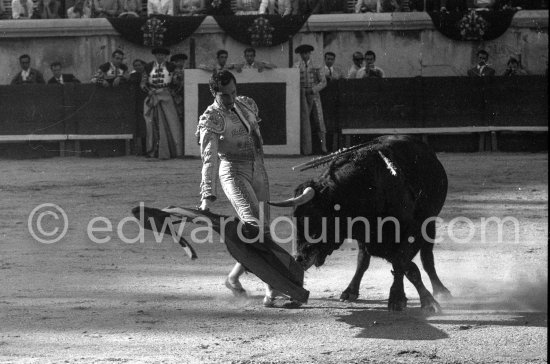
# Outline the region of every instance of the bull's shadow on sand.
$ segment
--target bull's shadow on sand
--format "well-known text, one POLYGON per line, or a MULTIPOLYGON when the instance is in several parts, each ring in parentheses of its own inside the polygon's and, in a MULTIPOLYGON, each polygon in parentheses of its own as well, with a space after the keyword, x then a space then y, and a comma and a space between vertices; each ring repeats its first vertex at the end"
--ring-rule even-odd
MULTIPOLYGON (((431 315, 424 313, 421 309, 418 301, 410 300, 407 308, 401 312, 387 312, 387 300, 359 300, 354 303, 354 307, 348 307, 349 314, 337 315, 336 321, 348 324, 352 328, 362 328, 361 332, 357 333, 356 338, 371 338, 414 341, 421 340, 436 340, 449 338, 451 332, 456 331, 467 330, 490 326, 547 327, 547 313, 522 310, 518 309, 514 310, 502 303, 496 302, 478 303, 450 301, 443 305, 443 313, 431 315), (444 325, 442 329, 436 327, 444 325)), ((335 307, 342 303, 335 299, 323 299, 323 301, 333 301, 335 307)))

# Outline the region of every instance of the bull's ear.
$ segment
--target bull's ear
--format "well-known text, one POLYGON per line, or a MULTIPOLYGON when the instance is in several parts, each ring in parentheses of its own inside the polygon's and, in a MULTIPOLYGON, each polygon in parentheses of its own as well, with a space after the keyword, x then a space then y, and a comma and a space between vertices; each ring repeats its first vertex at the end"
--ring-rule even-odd
POLYGON ((296 207, 304 204, 310 201, 315 197, 315 191, 312 187, 308 187, 303 191, 302 195, 282 201, 278 201, 274 202, 272 201, 268 201, 268 204, 279 207, 296 207))

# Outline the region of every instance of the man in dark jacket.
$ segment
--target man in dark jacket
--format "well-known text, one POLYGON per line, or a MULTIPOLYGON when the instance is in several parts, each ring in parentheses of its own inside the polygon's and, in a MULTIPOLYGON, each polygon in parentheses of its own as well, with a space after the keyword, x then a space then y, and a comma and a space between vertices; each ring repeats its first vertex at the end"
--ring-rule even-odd
POLYGON ((35 69, 30 67, 31 59, 29 55, 25 54, 19 57, 20 67, 21 65, 21 71, 12 79, 11 83, 12 85, 19 84, 46 84, 43 75, 39 71, 35 69))
POLYGON ((68 83, 80 83, 80 81, 72 74, 63 74, 62 71, 62 66, 60 62, 53 62, 50 66, 51 72, 52 70, 53 77, 48 80, 48 84, 58 84, 62 85, 68 83))
POLYGON ((473 77, 480 77, 495 76, 495 70, 488 65, 488 61, 489 55, 485 50, 478 50, 477 55, 479 61, 477 65, 472 68, 468 70, 468 76, 473 77))

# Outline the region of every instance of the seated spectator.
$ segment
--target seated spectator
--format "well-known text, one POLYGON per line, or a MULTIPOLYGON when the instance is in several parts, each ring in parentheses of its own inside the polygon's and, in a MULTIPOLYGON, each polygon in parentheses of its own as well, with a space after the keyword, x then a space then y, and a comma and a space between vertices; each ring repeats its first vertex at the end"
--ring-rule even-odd
POLYGON ((477 55, 479 61, 477 65, 468 70, 467 74, 471 77, 478 77, 495 76, 495 70, 489 66, 487 62, 489 57, 489 53, 484 50, 478 50, 477 55))
POLYGON ((61 17, 59 13, 61 5, 60 0, 39 0, 35 11, 32 18, 39 19, 56 19, 61 17))
POLYGON ((140 85, 143 73, 145 72, 145 65, 146 65, 145 61, 144 61, 140 59, 135 59, 132 64, 133 68, 133 70, 129 75, 129 82, 135 84, 140 85))
POLYGON ((265 69, 273 69, 277 67, 273 64, 262 61, 255 61, 256 52, 254 48, 245 48, 244 53, 245 63, 235 64, 235 68, 237 72, 242 72, 242 69, 257 69, 260 73, 265 69))
POLYGON ((257 15, 259 12, 260 6, 267 6, 268 0, 236 0, 235 5, 235 15, 257 15))
POLYGON ((335 80, 337 80, 343 77, 343 73, 339 66, 334 65, 336 56, 335 53, 331 52, 326 52, 324 56, 324 60, 325 64, 323 69, 327 82, 335 80))
POLYGON ((93 0, 93 6, 92 11, 93 17, 117 17, 120 12, 119 9, 119 4, 118 0, 93 0))
POLYGON ((357 0, 357 2, 355 6, 355 13, 377 12, 380 12, 380 2, 377 0, 357 0))
POLYGON ((292 13, 291 0, 268 0, 267 2, 263 1, 260 6, 259 14, 264 14, 277 15, 286 16, 292 13))
POLYGON ((5 10, 5 8, 3 2, 4 1, 0 1, 0 16, 4 14, 5 10))
POLYGON ((207 11, 206 4, 206 0, 178 0, 177 15, 189 16, 194 15, 203 14, 207 11))
POLYGON ((149 16, 154 14, 165 15, 174 15, 174 4, 173 0, 147 0, 147 15, 149 16))
POLYGON ((402 8, 401 5, 402 0, 380 0, 380 12, 400 12, 402 8))
POLYGON ((62 71, 62 64, 59 62, 53 62, 50 66, 51 72, 52 70, 53 77, 48 80, 48 84, 58 84, 63 85, 67 83, 80 83, 80 81, 72 74, 63 74, 62 71))
POLYGON ((511 56, 508 61, 507 64, 507 68, 503 75, 506 76, 522 76, 527 75, 527 73, 521 66, 519 59, 513 56, 511 56))
POLYGON ((220 71, 221 70, 226 69, 228 70, 235 69, 235 65, 233 64, 227 64, 228 56, 228 52, 225 50, 219 50, 218 49, 216 58, 217 60, 216 64, 211 65, 207 65, 201 64, 196 68, 215 73, 220 71))
POLYGON ((139 17, 142 13, 142 4, 140 0, 120 0, 119 6, 120 8, 120 12, 119 17, 139 17))
POLYGON ((88 0, 77 0, 74 5, 67 10, 67 17, 71 19, 80 18, 90 18, 92 13, 88 0))
POLYGON ((206 13, 209 15, 217 16, 218 15, 232 15, 233 13, 230 0, 207 0, 206 9, 206 13))
POLYGON ((33 13, 33 4, 32 0, 12 0, 12 18, 15 19, 29 19, 32 17, 33 13))
POLYGON ((104 87, 109 87, 111 86, 116 87, 128 80, 128 68, 124 63, 123 65, 124 53, 120 50, 115 50, 112 54, 111 61, 100 65, 98 69, 92 78, 90 83, 95 83, 104 87))
POLYGON ((22 84, 46 84, 42 74, 37 70, 30 67, 31 59, 29 55, 25 54, 19 57, 19 61, 21 70, 11 81, 11 85, 22 84))
POLYGON ((357 73, 356 78, 360 79, 361 78, 375 77, 380 78, 384 78, 384 72, 380 67, 375 66, 376 56, 373 51, 370 50, 365 53, 365 66, 360 69, 357 73))
POLYGON ((361 69, 363 65, 364 57, 362 53, 360 52, 354 52, 352 56, 352 59, 353 63, 348 72, 347 77, 349 79, 355 79, 357 75, 357 72, 361 69))

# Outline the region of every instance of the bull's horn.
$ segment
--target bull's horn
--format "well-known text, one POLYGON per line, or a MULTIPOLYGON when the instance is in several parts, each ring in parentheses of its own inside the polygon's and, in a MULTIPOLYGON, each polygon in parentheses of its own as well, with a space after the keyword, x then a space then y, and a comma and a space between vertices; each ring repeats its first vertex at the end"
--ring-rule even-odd
POLYGON ((282 207, 296 207, 304 204, 312 200, 315 195, 315 191, 312 187, 308 187, 303 191, 302 195, 289 199, 283 201, 273 202, 269 201, 268 204, 275 206, 282 207))

